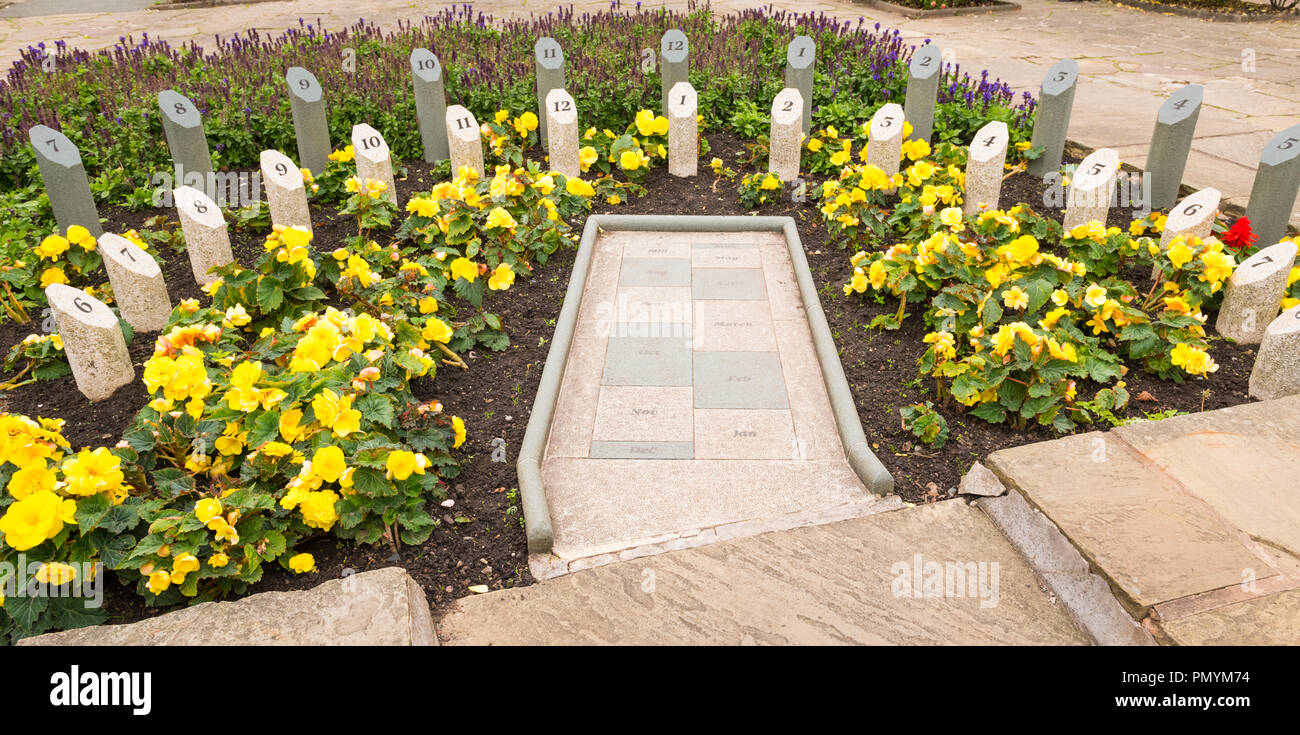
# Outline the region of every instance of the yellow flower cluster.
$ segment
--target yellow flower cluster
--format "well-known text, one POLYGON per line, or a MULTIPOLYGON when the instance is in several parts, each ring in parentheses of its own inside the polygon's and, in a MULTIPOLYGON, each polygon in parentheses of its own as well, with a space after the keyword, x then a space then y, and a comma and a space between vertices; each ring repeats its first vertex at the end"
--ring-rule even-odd
POLYGON ((122 504, 132 488, 125 484, 120 459, 107 448, 85 449, 65 459, 65 451, 71 448, 61 432, 64 420, 39 418, 35 421, 26 416, 0 413, 0 465, 12 464, 15 468, 5 488, 12 501, 0 517, 0 530, 7 545, 20 552, 31 549, 58 535, 67 524, 75 524, 76 499, 105 494, 113 504, 122 504))

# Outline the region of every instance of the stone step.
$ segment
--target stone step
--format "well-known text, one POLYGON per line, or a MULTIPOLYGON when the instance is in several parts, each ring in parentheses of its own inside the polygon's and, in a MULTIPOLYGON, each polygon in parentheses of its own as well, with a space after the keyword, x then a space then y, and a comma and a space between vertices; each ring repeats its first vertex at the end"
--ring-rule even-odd
POLYGON ((770 533, 583 570, 522 588, 460 599, 438 622, 442 642, 454 645, 616 645, 856 644, 1053 645, 1092 643, 1045 591, 1027 565, 981 511, 959 499, 822 525, 770 533), (984 596, 977 585, 958 598, 955 582, 949 596, 924 597, 925 586, 912 584, 913 569, 920 563, 923 579, 936 576, 923 567, 929 562, 985 564, 984 596))
POLYGON ((98 626, 42 635, 20 640, 17 645, 40 646, 273 645, 353 645, 382 646, 437 645, 430 610, 422 588, 401 567, 387 567, 327 582, 307 591, 258 593, 234 602, 208 602, 131 624, 98 626))

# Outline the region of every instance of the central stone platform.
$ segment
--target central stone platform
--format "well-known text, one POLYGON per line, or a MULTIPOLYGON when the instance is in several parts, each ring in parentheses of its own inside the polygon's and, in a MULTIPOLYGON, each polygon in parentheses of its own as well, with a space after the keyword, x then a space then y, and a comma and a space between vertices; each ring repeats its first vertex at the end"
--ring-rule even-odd
MULTIPOLYGON (((814 292, 810 311, 798 271, 808 274, 801 248, 778 218, 721 218, 640 217, 605 219, 585 237, 570 289, 546 371, 567 345, 550 415, 546 417, 548 381, 545 375, 528 431, 540 445, 540 420, 548 423, 540 460, 540 479, 553 536, 549 550, 535 547, 534 517, 528 517, 531 551, 549 551, 565 572, 573 560, 612 561, 611 553, 646 553, 740 535, 862 515, 885 508, 845 453, 846 434, 877 493, 893 488, 887 474, 867 448, 828 332, 822 335, 833 361, 829 382, 814 334, 827 330, 814 292), (712 231, 706 225, 720 222, 734 229, 753 222, 752 230, 712 231)), ((527 439, 521 457, 521 488, 528 494, 524 463, 531 458, 527 439)))

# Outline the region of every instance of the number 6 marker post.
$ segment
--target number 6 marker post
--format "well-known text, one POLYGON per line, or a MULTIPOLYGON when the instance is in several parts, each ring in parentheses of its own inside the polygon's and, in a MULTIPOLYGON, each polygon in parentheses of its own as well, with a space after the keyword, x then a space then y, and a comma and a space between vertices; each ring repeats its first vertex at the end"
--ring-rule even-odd
POLYGON ((77 387, 89 401, 99 401, 110 397, 118 388, 133 381, 135 376, 131 360, 117 316, 103 303, 78 289, 56 282, 45 289, 46 297, 54 316, 77 387))

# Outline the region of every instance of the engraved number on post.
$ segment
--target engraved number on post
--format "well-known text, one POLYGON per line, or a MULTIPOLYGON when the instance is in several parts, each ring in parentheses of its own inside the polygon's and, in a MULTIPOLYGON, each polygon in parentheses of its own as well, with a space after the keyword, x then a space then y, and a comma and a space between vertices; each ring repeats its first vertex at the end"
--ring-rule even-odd
POLYGON ((456 120, 456 124, 458 130, 470 129, 470 117, 463 117, 456 120))
POLYGON ((76 307, 84 313, 92 313, 93 307, 88 303, 84 301, 79 297, 74 297, 73 302, 76 307))

